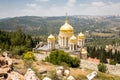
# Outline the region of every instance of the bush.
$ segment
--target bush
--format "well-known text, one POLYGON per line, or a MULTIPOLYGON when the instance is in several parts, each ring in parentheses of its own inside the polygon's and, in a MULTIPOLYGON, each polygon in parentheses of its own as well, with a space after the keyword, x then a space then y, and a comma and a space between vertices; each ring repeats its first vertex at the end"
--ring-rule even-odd
POLYGON ((105 73, 107 70, 106 64, 105 66, 103 63, 101 63, 99 64, 98 64, 97 68, 98 66, 98 71, 103 72, 105 73))
POLYGON ((29 60, 34 61, 35 59, 35 57, 33 53, 29 51, 30 52, 28 52, 24 54, 23 55, 23 59, 25 60, 29 60))
POLYGON ((80 60, 79 59, 74 57, 74 58, 69 55, 70 54, 63 52, 65 51, 59 50, 55 50, 51 52, 50 55, 51 56, 46 57, 45 61, 47 61, 56 65, 60 65, 64 63, 65 64, 69 66, 70 67, 79 67, 80 60))
POLYGON ((110 64, 112 65, 116 65, 116 61, 110 59, 110 64))
POLYGON ((32 66, 32 64, 35 59, 35 58, 34 54, 30 51, 28 52, 23 54, 23 58, 25 63, 25 67, 27 68, 31 68, 32 66))
POLYGON ((78 58, 74 58, 74 56, 71 61, 71 67, 78 67, 79 65, 80 60, 78 58))

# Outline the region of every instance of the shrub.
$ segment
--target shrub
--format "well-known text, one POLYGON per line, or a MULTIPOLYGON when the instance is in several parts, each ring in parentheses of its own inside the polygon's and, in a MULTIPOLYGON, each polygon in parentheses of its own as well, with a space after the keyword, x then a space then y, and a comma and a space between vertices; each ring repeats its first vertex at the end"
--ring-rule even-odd
POLYGON ((110 64, 112 65, 116 65, 116 61, 110 59, 110 64))
POLYGON ((103 63, 101 63, 99 64, 98 64, 97 68, 98 66, 98 71, 103 72, 105 73, 107 70, 106 64, 105 66, 103 63))
POLYGON ((77 58, 73 57, 71 61, 71 66, 74 67, 78 67, 79 65, 80 60, 77 58))
POLYGON ((46 57, 45 61, 47 61, 56 65, 60 65, 64 63, 65 64, 69 66, 70 67, 78 67, 80 62, 80 60, 79 59, 74 57, 74 58, 69 55, 70 54, 63 52, 65 51, 59 50, 55 50, 53 51, 52 51, 48 57, 46 57))
POLYGON ((32 66, 32 64, 35 59, 35 58, 34 54, 30 51, 28 52, 23 54, 23 58, 25 63, 25 67, 27 68, 31 68, 32 66))
POLYGON ((26 60, 31 60, 31 61, 35 60, 35 57, 33 53, 29 51, 30 52, 28 52, 24 54, 23 55, 23 59, 26 60))

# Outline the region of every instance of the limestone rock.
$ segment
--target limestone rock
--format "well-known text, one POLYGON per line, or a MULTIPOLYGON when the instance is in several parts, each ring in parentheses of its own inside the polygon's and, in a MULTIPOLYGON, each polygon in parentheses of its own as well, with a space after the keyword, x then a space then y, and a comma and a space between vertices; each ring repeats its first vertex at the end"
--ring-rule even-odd
POLYGON ((62 66, 59 66, 61 67, 56 68, 56 74, 60 76, 69 76, 70 72, 70 70, 66 69, 62 66))
POLYGON ((70 71, 67 69, 64 70, 64 75, 67 76, 70 74, 70 71))
POLYGON ((69 80, 74 80, 76 79, 72 76, 70 76, 66 79, 69 80))
POLYGON ((39 78, 38 78, 33 70, 29 68, 24 76, 26 80, 39 80, 39 78))
POLYGON ((17 72, 12 71, 11 73, 8 73, 8 78, 5 80, 25 80, 24 76, 22 75, 17 72))
POLYGON ((52 80, 52 79, 48 77, 44 77, 43 80, 52 80))

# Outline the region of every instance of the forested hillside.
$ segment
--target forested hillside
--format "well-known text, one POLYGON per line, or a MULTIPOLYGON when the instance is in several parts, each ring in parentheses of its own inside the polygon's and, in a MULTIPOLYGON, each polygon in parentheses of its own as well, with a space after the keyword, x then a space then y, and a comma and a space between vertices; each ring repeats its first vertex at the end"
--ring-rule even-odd
MULTIPOLYGON (((59 28, 64 24, 65 20, 65 16, 55 17, 44 17, 29 16, 25 16, 21 17, 17 17, 11 18, 0 19, 0 30, 11 31, 15 31, 17 27, 21 27, 22 31, 28 34, 37 35, 47 35, 51 32, 54 33, 54 34, 59 32, 59 28)), ((69 17, 69 22, 74 28, 75 34, 78 34, 81 30, 84 31, 88 30, 92 30, 92 31, 96 29, 106 29, 108 27, 117 27, 119 30, 120 24, 120 17, 112 16, 98 16, 94 17, 86 16, 69 16, 68 19, 69 17)))
POLYGON ((22 33, 21 29, 18 29, 18 30, 14 32, 10 32, 0 31, 0 48, 3 52, 4 50, 7 51, 5 50, 12 51, 12 54, 17 55, 21 55, 25 52, 27 51, 31 51, 33 46, 34 46, 33 43, 31 36, 27 35, 26 35, 23 33, 22 33))

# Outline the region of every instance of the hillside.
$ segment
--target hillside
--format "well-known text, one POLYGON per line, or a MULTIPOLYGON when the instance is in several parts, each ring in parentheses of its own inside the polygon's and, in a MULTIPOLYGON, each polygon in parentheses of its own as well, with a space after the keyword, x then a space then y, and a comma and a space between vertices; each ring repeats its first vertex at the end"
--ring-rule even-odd
MULTIPOLYGON (((28 34, 37 35, 48 35, 50 32, 54 33, 58 33, 60 26, 64 24, 65 18, 65 16, 55 17, 45 17, 29 16, 25 16, 21 17, 17 17, 11 18, 0 19, 0 30, 11 31, 15 31, 17 27, 21 27, 23 31, 24 32, 28 34)), ((109 31, 110 28, 115 27, 119 28, 120 26, 120 17, 118 16, 70 16, 68 17, 69 19, 69 23, 73 26, 75 30, 75 34, 79 33, 81 30, 82 28, 82 31, 89 30, 93 31, 97 29, 104 30, 105 30, 105 29, 109 31)))

